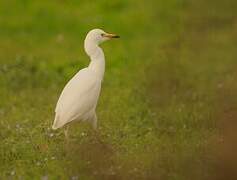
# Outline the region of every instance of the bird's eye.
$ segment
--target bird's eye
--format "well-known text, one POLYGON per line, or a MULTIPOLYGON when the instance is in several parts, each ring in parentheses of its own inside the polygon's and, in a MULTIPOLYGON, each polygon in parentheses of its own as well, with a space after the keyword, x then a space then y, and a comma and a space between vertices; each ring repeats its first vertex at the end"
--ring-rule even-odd
POLYGON ((103 33, 101 33, 102 38, 105 34, 103 33))

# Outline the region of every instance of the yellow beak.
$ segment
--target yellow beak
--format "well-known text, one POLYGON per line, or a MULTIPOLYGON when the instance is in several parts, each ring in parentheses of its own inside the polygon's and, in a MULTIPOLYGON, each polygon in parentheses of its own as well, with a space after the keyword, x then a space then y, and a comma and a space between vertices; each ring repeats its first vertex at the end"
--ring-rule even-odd
POLYGON ((109 38, 119 38, 121 37, 115 34, 111 34, 107 33, 108 34, 104 34, 103 36, 109 38))

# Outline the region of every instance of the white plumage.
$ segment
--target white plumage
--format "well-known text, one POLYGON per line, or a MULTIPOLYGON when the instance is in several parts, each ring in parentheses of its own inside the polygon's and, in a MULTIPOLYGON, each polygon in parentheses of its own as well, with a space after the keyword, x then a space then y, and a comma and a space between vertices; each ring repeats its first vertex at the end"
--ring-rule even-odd
POLYGON ((103 50, 98 45, 103 42, 112 38, 118 38, 117 35, 105 33, 103 30, 98 29, 94 29, 89 32, 86 37, 84 44, 85 50, 89 57, 90 57, 91 61, 88 67, 81 70, 67 83, 62 92, 58 100, 55 111, 55 117, 52 129, 57 129, 62 127, 72 121, 89 121, 92 125, 95 130, 97 126, 96 107, 101 87, 101 83, 103 78, 105 67, 105 62, 103 50))

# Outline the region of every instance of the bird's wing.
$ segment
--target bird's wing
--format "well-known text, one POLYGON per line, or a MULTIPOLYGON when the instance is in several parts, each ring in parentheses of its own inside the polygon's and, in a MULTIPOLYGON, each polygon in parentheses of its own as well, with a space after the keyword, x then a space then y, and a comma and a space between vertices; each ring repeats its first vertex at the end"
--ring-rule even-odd
POLYGON ((58 128, 71 121, 75 119, 75 118, 79 118, 92 109, 96 106, 97 100, 99 95, 101 83, 101 80, 98 79, 95 73, 87 68, 85 68, 78 72, 67 84, 64 88, 60 96, 55 109, 56 115, 54 122, 54 126, 53 124, 54 129, 58 128))

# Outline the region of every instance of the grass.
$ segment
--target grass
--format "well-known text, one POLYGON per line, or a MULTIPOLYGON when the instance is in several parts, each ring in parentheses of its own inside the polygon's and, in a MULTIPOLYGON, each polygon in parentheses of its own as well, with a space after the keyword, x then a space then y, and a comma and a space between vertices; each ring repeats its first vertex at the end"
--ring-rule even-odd
POLYGON ((235 38, 236 30, 235 1, 225 2, 218 1, 214 4, 209 1, 180 1, 176 0, 143 2, 142 0, 118 1, 108 1, 102 0, 95 3, 84 1, 22 1, 0 1, 0 119, 0 179, 128 179, 165 179, 169 180, 198 179, 212 179, 226 177, 235 171, 222 171, 222 164, 230 168, 235 162, 234 155, 226 158, 229 153, 229 145, 234 144, 234 136, 227 133, 233 122, 229 116, 236 117, 234 111, 228 111, 236 108, 236 67, 235 38), (71 131, 72 141, 66 146, 62 131, 52 131, 51 127, 54 116, 54 107, 61 90, 67 81, 80 69, 89 64, 88 59, 83 50, 83 41, 87 30, 97 27, 117 33, 123 37, 117 41, 108 42, 102 45, 106 56, 106 71, 97 111, 102 144, 97 140, 88 125, 80 124, 73 126, 71 131), (230 142, 222 143, 222 139, 230 139, 230 142), (226 124, 225 128, 219 124, 226 124))

